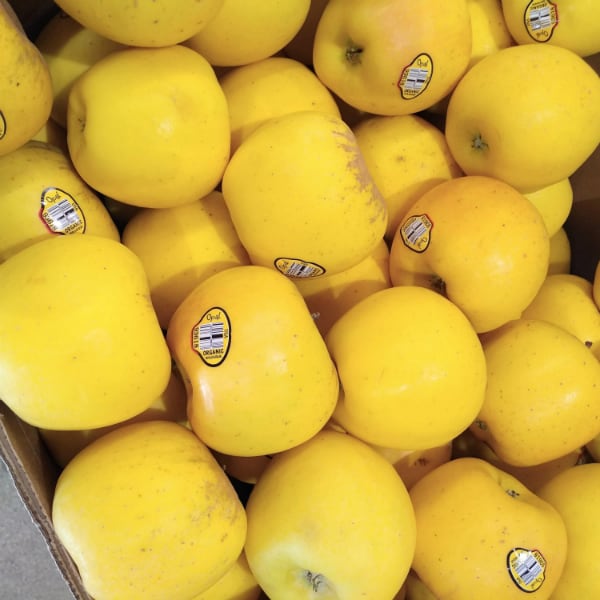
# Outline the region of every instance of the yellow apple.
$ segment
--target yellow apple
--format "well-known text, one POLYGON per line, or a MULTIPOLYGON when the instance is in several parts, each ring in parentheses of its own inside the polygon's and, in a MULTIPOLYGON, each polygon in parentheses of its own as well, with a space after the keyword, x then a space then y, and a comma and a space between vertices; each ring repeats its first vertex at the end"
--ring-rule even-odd
POLYGON ((400 116, 374 116, 361 120, 353 129, 358 144, 375 184, 383 195, 388 211, 388 223, 385 234, 386 240, 391 240, 407 210, 424 193, 441 182, 463 175, 448 148, 445 137, 441 130, 421 116, 415 115, 402 115, 400 116))
POLYGON ((102 427, 123 421, 147 409, 167 387, 171 373, 171 356, 150 301, 147 279, 142 265, 135 254, 118 241, 95 235, 65 235, 40 241, 16 253, 0 265, 0 338, 4 341, 0 350, 0 398, 24 421, 41 428, 66 430, 102 427))
POLYGON ((600 52, 600 6, 596 0, 502 0, 502 8, 506 24, 513 38, 520 44, 546 44, 564 47, 584 57, 600 52))
POLYGON ((31 140, 7 155, 0 156, 0 196, 2 200, 3 217, 0 223, 0 262, 33 244, 52 237, 77 234, 96 235, 119 242, 119 233, 116 226, 101 199, 81 178, 66 155, 58 149, 43 142, 31 140))
POLYGON ((471 428, 474 435, 488 443, 500 459, 515 466, 529 466, 548 462, 580 448, 600 432, 600 405, 597 391, 600 387, 600 363, 585 343, 559 325, 543 320, 520 318, 482 336, 482 343, 487 363, 487 384, 483 406, 471 428))
POLYGON ((221 193, 215 190, 204 197, 183 205, 160 209, 142 208, 126 222, 122 232, 122 242, 140 258, 148 277, 152 302, 162 328, 166 330, 171 317, 178 306, 200 281, 223 269, 250 263, 249 259, 235 231, 221 193))
POLYGON ((220 579, 204 592, 194 597, 190 600, 258 600, 262 592, 253 574, 250 569, 244 552, 242 552, 238 559, 220 579))
POLYGON ((130 600, 188 600, 216 583, 234 564, 243 550, 247 523, 245 511, 235 490, 207 448, 189 429, 170 421, 146 421, 125 426, 106 434, 83 449, 62 471, 57 483, 52 505, 52 521, 57 535, 77 566, 87 591, 96 600, 123 598, 130 600))
POLYGON ((592 294, 595 302, 600 310, 600 259, 597 263, 593 272, 592 281, 592 294))
POLYGON ((455 159, 466 174, 496 176, 523 192, 535 191, 572 175, 594 151, 600 139, 600 79, 592 67, 581 57, 569 50, 557 46, 525 44, 504 48, 484 58, 468 70, 456 86, 449 101, 446 117, 445 132, 448 144, 455 159))
POLYGON ((111 52, 120 49, 124 49, 124 45, 106 37, 83 25, 61 10, 46 23, 35 40, 36 45, 41 52, 47 65, 52 79, 53 99, 51 118, 62 127, 66 127, 68 96, 74 81, 93 64, 111 52))
POLYGON ((54 119, 49 118, 42 127, 31 139, 31 141, 38 141, 49 145, 59 150, 68 157, 68 148, 66 134, 66 129, 58 124, 54 119))
MULTIPOLYGON (((472 38, 471 55, 467 70, 486 56, 506 47, 513 45, 514 41, 507 28, 501 6, 501 0, 468 0, 468 7, 470 18, 472 38)), ((427 109, 429 113, 444 115, 447 109, 450 93, 439 102, 427 109)))
POLYGON ((253 263, 277 270, 289 277, 314 277, 337 273, 355 265, 368 256, 382 240, 387 224, 386 205, 368 171, 352 130, 338 116, 310 110, 286 114, 263 123, 240 145, 228 163, 223 176, 221 189, 235 228, 253 263))
POLYGON ((415 483, 432 470, 451 459, 452 447, 452 440, 442 445, 427 449, 411 451, 409 450, 401 450, 373 445, 374 449, 387 459, 394 467, 400 476, 409 491, 415 483))
POLYGON ((527 308, 521 313, 523 318, 546 320, 562 327, 574 335, 587 346, 596 357, 600 359, 600 311, 593 298, 593 284, 586 279, 578 275, 567 273, 547 276, 536 296, 527 308))
POLYGON ((435 0, 424 3, 417 3, 407 0, 330 0, 323 11, 314 37, 313 64, 318 77, 338 96, 350 105, 369 113, 384 115, 414 114, 431 106, 448 94, 467 69, 471 53, 471 30, 467 0, 435 0))
POLYGON ((245 138, 260 125, 269 119, 302 110, 317 110, 340 117, 338 105, 330 92, 309 68, 301 62, 282 56, 271 56, 265 59, 231 69, 218 79, 228 102, 231 132, 231 151, 234 152, 245 138))
POLYGON ((317 433, 330 418, 337 400, 339 383, 335 367, 319 332, 301 295, 292 281, 273 269, 254 265, 242 265, 223 270, 201 281, 180 304, 171 318, 167 332, 167 342, 184 380, 188 394, 188 418, 193 431, 213 450, 235 456, 261 456, 281 451, 299 444, 317 433))
POLYGON ((213 450, 213 454, 221 466, 227 474, 235 479, 252 485, 256 483, 264 471, 270 463, 273 455, 247 456, 241 456, 229 455, 219 452, 213 450))
POLYGON ((597 576, 597 555, 600 532, 600 463, 590 463, 572 467, 558 474, 537 491, 538 495, 553 506, 561 516, 566 526, 568 541, 566 562, 557 586, 552 596, 552 600, 571 600, 577 598, 596 598, 600 596, 600 581, 597 576))
POLYGON ((332 419, 351 434, 373 445, 412 451, 426 449, 445 444, 471 424, 481 407, 486 383, 484 356, 478 336, 465 316, 454 304, 436 292, 418 286, 399 286, 375 292, 352 307, 333 324, 326 337, 328 348, 336 365, 341 384, 341 394, 332 419))
POLYGON ((567 555, 567 531, 559 512, 513 477, 481 459, 466 456, 444 463, 418 481, 409 492, 415 511, 417 526, 417 542, 412 568, 435 598, 490 598, 506 600, 520 600, 526 592, 538 599, 549 600, 558 583, 567 555))
POLYGON ((390 253, 390 274, 393 285, 419 285, 442 292, 465 313, 478 333, 490 331, 513 319, 518 318, 525 307, 531 302, 546 276, 549 258, 549 240, 547 230, 540 213, 529 200, 511 186, 495 178, 480 176, 463 176, 446 181, 425 192, 407 211, 392 242, 390 253))
POLYGON ((70 92, 67 113, 67 141, 73 164, 83 179, 102 194, 124 203, 145 207, 163 208, 192 202, 212 191, 219 182, 229 158, 230 144, 230 128, 226 99, 210 64, 196 52, 180 45, 157 48, 131 48, 115 51, 95 63, 76 80, 70 92))
POLYGON ((569 177, 534 191, 523 194, 536 206, 542 216, 550 237, 552 237, 559 229, 563 227, 570 213, 573 202, 573 189, 569 177))
POLYGON ((339 273, 324 277, 306 278, 297 278, 293 280, 303 297, 310 311, 321 334, 325 336, 335 321, 343 314, 362 299, 379 290, 391 287, 391 283, 389 275, 389 249, 383 238, 371 254, 357 264, 339 273))
POLYGON ((471 22, 472 34, 472 50, 469 68, 486 56, 515 43, 509 31, 503 14, 501 0, 468 0, 468 5, 471 22))
POLYGON ((515 466, 500 459, 488 444, 477 438, 468 428, 452 441, 452 457, 471 456, 485 460, 501 470, 513 476, 529 489, 534 492, 549 480, 562 471, 587 461, 588 457, 585 448, 576 448, 565 455, 543 463, 527 466, 515 466))
POLYGON ((571 247, 568 235, 564 227, 561 227, 550 239, 550 257, 549 261, 548 274, 569 273, 571 272, 571 247))
POLYGON ((139 2, 124 3, 119 0, 89 0, 85 2, 74 0, 59 0, 55 3, 76 21, 103 36, 125 45, 143 47, 161 47, 180 43, 198 32, 214 19, 223 4, 223 0, 181 0, 177 2, 139 2))
POLYGON ((391 599, 400 591, 412 561, 416 534, 413 511, 406 488, 391 464, 366 444, 351 436, 328 430, 319 433, 301 445, 277 455, 256 484, 246 505, 248 528, 245 550, 250 567, 261 587, 269 598, 296 600, 343 598, 347 600, 356 600, 364 598, 391 599))
POLYGON ((438 600, 421 580, 413 569, 411 567, 405 583, 406 595, 406 600, 438 600))
POLYGON ((144 411, 130 418, 112 425, 90 429, 76 430, 61 430, 38 428, 41 437, 52 457, 59 467, 63 468, 84 448, 103 435, 117 428, 134 422, 156 420, 170 420, 185 425, 187 421, 187 398, 184 385, 179 374, 176 369, 172 369, 171 376, 163 393, 144 411))
POLYGON ((222 0, 220 9, 212 20, 197 33, 186 40, 185 44, 200 53, 214 66, 240 66, 264 59, 274 55, 283 49, 288 42, 298 33, 308 14, 311 2, 307 0, 263 0, 259 3, 250 3, 244 0, 222 0))
POLYGON ((29 141, 39 131, 50 116, 53 97, 52 82, 48 66, 40 51, 27 35, 12 6, 7 0, 0 0, 0 71, 2 75, 0 83, 0 156, 7 154, 29 141))

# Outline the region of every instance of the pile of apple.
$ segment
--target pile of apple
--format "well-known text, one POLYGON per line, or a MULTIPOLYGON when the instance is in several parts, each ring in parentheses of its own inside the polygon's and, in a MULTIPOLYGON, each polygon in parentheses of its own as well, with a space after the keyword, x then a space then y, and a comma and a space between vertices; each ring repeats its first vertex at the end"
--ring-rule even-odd
POLYGON ((261 3, 221 0, 139 3, 57 0, 57 13, 35 37, 28 37, 8 3, 0 3, 0 397, 22 420, 36 427, 61 470, 52 506, 53 525, 94 600, 302 599, 441 600, 600 598, 600 361, 600 270, 589 280, 570 271, 570 243, 564 227, 573 203, 572 176, 593 156, 600 142, 600 78, 593 66, 600 52, 600 5, 592 0, 267 0, 261 3))

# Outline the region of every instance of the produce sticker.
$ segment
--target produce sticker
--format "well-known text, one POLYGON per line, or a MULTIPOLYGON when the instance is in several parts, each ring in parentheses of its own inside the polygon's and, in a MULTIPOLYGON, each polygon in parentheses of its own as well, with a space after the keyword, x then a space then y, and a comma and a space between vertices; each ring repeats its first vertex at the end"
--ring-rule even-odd
POLYGON ((408 100, 416 97, 425 91, 433 75, 433 59, 426 53, 421 53, 408 65, 404 68, 397 83, 397 85, 403 98, 408 100))
POLYGON ((404 244, 410 249, 416 252, 421 253, 425 251, 430 244, 431 236, 431 231, 433 227, 433 223, 429 217, 425 214, 409 216, 400 227, 399 233, 404 244))
POLYGON ((229 316, 223 308, 216 306, 206 311, 197 323, 193 326, 191 334, 191 344, 193 349, 208 367, 216 367, 223 363, 228 353, 231 341, 231 326, 229 316))
POLYGON ((39 215, 42 220, 51 233, 61 234, 84 233, 86 228, 86 221, 82 210, 74 198, 65 191, 55 187, 48 187, 41 193, 41 204, 39 215))
POLYGON ((507 568, 511 578, 517 587, 525 592, 533 592, 539 589, 545 580, 546 561, 539 550, 517 547, 510 550, 507 556, 507 568))
POLYGON ((278 257, 274 262, 275 267, 282 273, 287 276, 293 278, 306 278, 319 276, 325 273, 325 268, 316 263, 293 258, 278 257))
POLYGON ((549 0, 531 0, 526 7, 524 14, 524 21, 527 31, 531 38, 538 42, 547 42, 552 36, 554 30, 558 24, 558 9, 556 3, 549 0))

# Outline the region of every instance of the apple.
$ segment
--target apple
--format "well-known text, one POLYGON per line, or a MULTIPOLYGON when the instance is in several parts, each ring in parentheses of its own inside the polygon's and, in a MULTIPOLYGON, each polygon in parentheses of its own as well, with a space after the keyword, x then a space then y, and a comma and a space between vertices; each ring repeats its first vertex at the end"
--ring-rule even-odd
POLYGON ((458 83, 451 95, 446 114, 445 133, 452 155, 467 175, 489 175, 503 180, 526 194, 571 176, 593 152, 600 140, 600 79, 595 71, 583 58, 566 48, 541 44, 526 44, 503 48, 483 58, 468 70, 458 83))
POLYGON ((553 600, 570 600, 576 598, 596 598, 600 596, 600 581, 597 576, 597 566, 596 553, 600 536, 600 487, 598 483, 600 479, 600 463, 589 463, 572 467, 559 473, 538 490, 538 495, 553 506, 561 516, 566 526, 568 542, 565 566, 552 597, 553 600))
POLYGON ((256 580, 269 598, 302 600, 342 598, 346 600, 358 600, 363 598, 392 599, 401 589, 412 562, 416 534, 413 510, 406 488, 391 464, 368 445, 346 434, 330 430, 323 430, 301 445, 276 455, 252 490, 246 506, 248 528, 245 549, 247 559, 256 580))
POLYGON ((471 55, 471 28, 467 0, 432 0, 416 3, 410 0, 330 0, 323 11, 314 36, 313 65, 318 77, 338 96, 350 105, 368 113, 383 115, 414 114, 431 106, 448 94, 467 69, 471 55))
POLYGON ((390 276, 394 286, 419 285, 441 292, 462 310, 478 333, 492 330, 513 319, 518 318, 537 293, 547 274, 550 248, 547 230, 542 217, 532 203, 513 187, 495 178, 480 176, 463 176, 442 182, 419 197, 407 210, 392 241, 390 253, 390 276))
POLYGON ((334 422, 353 435, 373 445, 412 451, 428 449, 446 444, 472 423, 482 406, 486 382, 486 367, 480 340, 468 319, 455 304, 436 292, 420 286, 397 286, 374 292, 353 306, 334 323, 324 339, 336 366, 341 385, 340 396, 332 416, 334 422))
POLYGON ((597 398, 600 385, 600 363, 585 343, 561 326, 546 320, 519 318, 481 337, 487 365, 487 384, 484 403, 479 414, 470 428, 475 436, 489 444, 500 459, 515 466, 531 466, 554 460, 580 448, 600 433, 600 403, 597 398))
POLYGON ((501 598, 505 600, 520 600, 526 592, 538 599, 549 600, 558 583, 567 556, 567 531, 559 512, 549 503, 540 498, 512 476, 478 457, 455 458, 441 465, 420 479, 409 491, 417 523, 417 540, 412 569, 435 598, 501 598))
POLYGON ((544 44, 555 45, 569 49, 583 57, 587 57, 600 52, 600 6, 596 0, 539 0, 535 2, 528 0, 501 0, 504 19, 511 35, 518 44, 544 44))

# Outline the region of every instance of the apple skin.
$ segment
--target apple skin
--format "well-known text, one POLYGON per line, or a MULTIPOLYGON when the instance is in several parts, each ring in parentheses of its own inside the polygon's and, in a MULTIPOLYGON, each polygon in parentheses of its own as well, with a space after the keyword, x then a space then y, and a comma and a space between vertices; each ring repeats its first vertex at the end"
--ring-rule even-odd
POLYGON ((470 61, 472 35, 467 0, 432 0, 416 3, 410 0, 331 0, 323 11, 315 33, 313 48, 313 65, 318 76, 337 96, 350 105, 367 113, 383 115, 413 114, 428 108, 446 96, 452 89, 466 70, 470 61))
POLYGON ((417 543, 412 568, 434 597, 455 600, 469 598, 501 598, 505 600, 520 600, 525 592, 535 592, 535 598, 548 600, 558 582, 566 560, 567 534, 564 522, 555 508, 532 492, 515 478, 484 460, 472 457, 465 457, 449 461, 426 475, 411 488, 410 493, 417 521, 417 543), (530 559, 537 575, 531 579, 519 577, 518 564, 511 561, 522 553, 530 559))
POLYGON ((248 528, 245 549, 249 565, 259 584, 269 598, 284 600, 338 599, 353 600, 372 598, 391 600, 400 590, 408 573, 412 559, 416 534, 413 511, 406 488, 390 463, 369 446, 353 437, 333 430, 324 430, 303 444, 275 456, 254 487, 246 505, 248 528))

